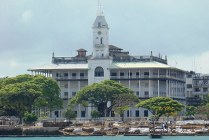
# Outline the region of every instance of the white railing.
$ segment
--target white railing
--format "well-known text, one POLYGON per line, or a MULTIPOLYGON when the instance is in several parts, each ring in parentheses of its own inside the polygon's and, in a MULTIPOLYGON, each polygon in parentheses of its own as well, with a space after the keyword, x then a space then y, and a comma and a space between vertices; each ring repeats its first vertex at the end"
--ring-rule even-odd
POLYGON ((156 75, 149 75, 151 76, 145 75, 136 75, 130 76, 126 75, 124 76, 111 76, 111 79, 131 79, 144 78, 153 79, 168 78, 178 80, 185 81, 185 78, 181 78, 172 76, 164 75, 158 75, 160 76, 156 75))

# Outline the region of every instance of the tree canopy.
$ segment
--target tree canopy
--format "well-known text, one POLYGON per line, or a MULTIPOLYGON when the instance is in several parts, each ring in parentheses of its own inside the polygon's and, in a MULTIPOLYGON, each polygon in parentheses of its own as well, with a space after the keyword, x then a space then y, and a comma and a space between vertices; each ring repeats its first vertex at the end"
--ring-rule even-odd
POLYGON ((0 114, 3 115, 13 115, 22 118, 25 112, 31 112, 33 108, 37 107, 41 108, 42 107, 48 107, 51 111, 54 109, 63 107, 62 106, 62 100, 59 96, 60 92, 60 90, 57 84, 53 79, 49 78, 39 75, 35 76, 29 75, 25 74, 27 75, 21 75, 11 78, 5 78, 1 80, 0 93, 0 114))
POLYGON ((85 87, 78 92, 71 100, 71 104, 81 104, 84 106, 86 106, 90 104, 98 108, 99 113, 100 111, 100 116, 104 117, 105 116, 109 116, 110 111, 111 111, 116 99, 117 99, 118 95, 123 94, 132 94, 133 92, 133 91, 119 83, 111 80, 106 80, 99 83, 95 83, 91 85, 85 87), (112 104, 109 104, 110 103, 112 104))
POLYGON ((206 104, 201 106, 198 106, 196 109, 196 113, 198 114, 206 117, 206 119, 209 119, 209 103, 206 104))
POLYGON ((155 97, 142 101, 135 106, 144 108, 148 109, 155 117, 156 115, 156 120, 158 120, 162 115, 166 115, 181 111, 184 107, 185 106, 180 103, 179 102, 167 97, 155 97))
POLYGON ((196 114, 196 107, 192 106, 186 106, 186 116, 192 117, 193 116, 196 114))
POLYGON ((139 100, 137 96, 133 94, 120 94, 119 96, 118 94, 116 100, 114 100, 113 109, 116 113, 122 115, 122 122, 124 119, 124 111, 128 110, 130 106, 131 107, 133 106, 137 103, 139 103, 139 100))

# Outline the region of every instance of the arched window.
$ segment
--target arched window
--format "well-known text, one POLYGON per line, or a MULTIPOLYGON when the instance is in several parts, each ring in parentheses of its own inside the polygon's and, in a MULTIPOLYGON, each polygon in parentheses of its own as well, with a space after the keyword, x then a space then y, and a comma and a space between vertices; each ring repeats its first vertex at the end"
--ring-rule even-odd
POLYGON ((100 40, 100 44, 103 44, 103 37, 101 37, 100 40))
POLYGON ((99 67, 95 68, 95 77, 104 77, 104 71, 102 67, 99 67))

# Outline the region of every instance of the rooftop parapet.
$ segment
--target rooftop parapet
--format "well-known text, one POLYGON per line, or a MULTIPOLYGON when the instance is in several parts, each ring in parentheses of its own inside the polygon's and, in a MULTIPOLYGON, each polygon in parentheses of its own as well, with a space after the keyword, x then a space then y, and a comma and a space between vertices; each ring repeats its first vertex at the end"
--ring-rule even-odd
POLYGON ((113 57, 113 61, 116 62, 146 62, 155 61, 160 63, 167 64, 167 59, 159 58, 161 57, 151 56, 131 56, 125 57, 123 56, 119 57, 115 56, 117 57, 113 57))

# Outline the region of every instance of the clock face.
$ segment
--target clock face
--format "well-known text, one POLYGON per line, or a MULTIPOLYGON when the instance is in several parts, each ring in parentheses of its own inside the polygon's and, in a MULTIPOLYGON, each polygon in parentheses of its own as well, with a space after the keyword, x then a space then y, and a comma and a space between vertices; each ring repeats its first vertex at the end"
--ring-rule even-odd
POLYGON ((101 35, 101 31, 98 31, 98 35, 101 35))

